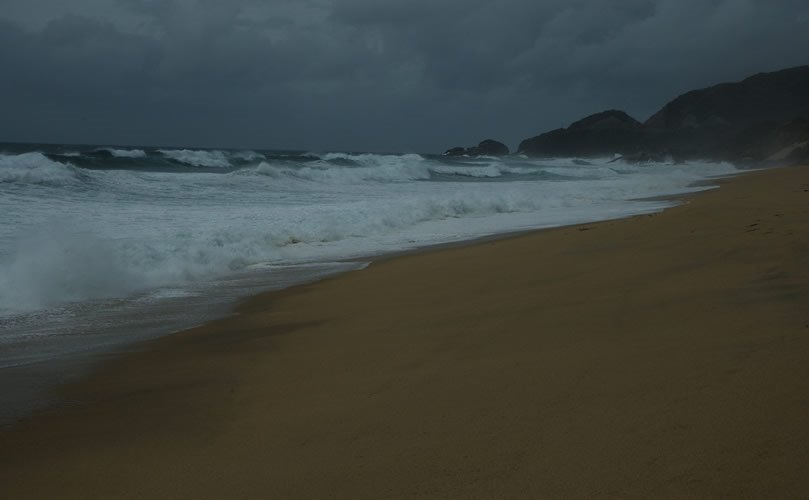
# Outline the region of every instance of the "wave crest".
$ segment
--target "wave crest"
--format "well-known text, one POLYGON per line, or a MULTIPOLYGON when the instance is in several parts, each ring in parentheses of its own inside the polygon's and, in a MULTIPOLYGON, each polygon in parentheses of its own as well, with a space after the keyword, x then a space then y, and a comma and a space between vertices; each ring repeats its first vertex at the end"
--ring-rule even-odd
POLYGON ((31 152, 18 155, 6 155, 0 154, 0 183, 14 183, 59 186, 71 183, 81 179, 82 175, 77 168, 68 163, 63 163, 51 160, 43 154, 38 152, 31 152))
POLYGON ((432 169, 436 174, 465 177, 480 178, 492 178, 501 177, 508 174, 515 175, 528 175, 540 172, 540 168, 512 167, 501 164, 492 163, 492 164, 461 166, 437 166, 432 169))
POLYGON ((180 150, 166 149, 162 149, 158 152, 171 160, 181 163, 197 167, 218 168, 225 168, 232 167, 226 155, 221 151, 214 151, 192 150, 184 149, 180 150))
POLYGON ((147 154, 144 150, 136 149, 123 149, 105 148, 100 151, 105 151, 115 158, 129 158, 133 159, 138 158, 145 158, 147 154))
POLYGON ((330 154, 325 156, 333 159, 346 159, 350 156, 367 156, 364 158, 353 160, 363 163, 357 166, 336 166, 332 164, 315 162, 306 166, 294 167, 261 162, 258 166, 238 173, 245 173, 261 175, 278 178, 309 181, 330 184, 350 184, 360 182, 401 182, 430 179, 431 169, 421 156, 413 155, 382 157, 375 155, 346 155, 330 154))

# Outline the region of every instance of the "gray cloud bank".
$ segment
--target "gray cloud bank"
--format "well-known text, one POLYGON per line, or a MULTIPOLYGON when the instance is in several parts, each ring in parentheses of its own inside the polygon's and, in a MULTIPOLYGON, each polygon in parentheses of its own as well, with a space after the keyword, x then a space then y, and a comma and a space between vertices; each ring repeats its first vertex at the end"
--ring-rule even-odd
POLYGON ((453 145, 468 145, 492 136, 515 146, 520 139, 563 125, 591 112, 618 106, 643 121, 667 100, 684 91, 769 70, 809 63, 809 4, 801 0, 337 0, 0 0, 0 104, 0 140, 236 147, 436 152, 453 145))

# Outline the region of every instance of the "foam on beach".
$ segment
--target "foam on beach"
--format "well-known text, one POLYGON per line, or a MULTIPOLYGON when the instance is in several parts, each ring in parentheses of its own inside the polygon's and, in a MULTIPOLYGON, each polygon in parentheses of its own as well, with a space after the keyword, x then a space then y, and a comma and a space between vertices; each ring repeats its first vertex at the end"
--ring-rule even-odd
POLYGON ((227 311, 233 301, 248 294, 290 285, 358 267, 356 260, 387 253, 505 233, 608 219, 658 211, 672 205, 671 201, 647 198, 696 190, 694 182, 737 171, 728 164, 631 164, 605 159, 450 158, 418 154, 318 153, 129 148, 100 146, 83 148, 34 148, 0 152, 0 334, 0 366, 36 362, 62 354, 96 349, 171 331, 227 311))

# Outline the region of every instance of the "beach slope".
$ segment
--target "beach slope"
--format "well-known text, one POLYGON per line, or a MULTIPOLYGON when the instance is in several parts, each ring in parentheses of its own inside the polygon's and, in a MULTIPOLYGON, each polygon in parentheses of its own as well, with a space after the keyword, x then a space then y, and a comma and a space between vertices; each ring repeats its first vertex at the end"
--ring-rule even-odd
POLYGON ((365 270, 248 300, 233 317, 144 345, 102 363, 93 375, 62 389, 69 404, 0 430, 0 482, 6 498, 79 497, 185 497, 588 496, 807 496, 809 486, 809 167, 793 167, 752 173, 723 181, 721 189, 691 197, 684 205, 656 215, 543 231, 506 239, 431 251, 377 262, 365 270))

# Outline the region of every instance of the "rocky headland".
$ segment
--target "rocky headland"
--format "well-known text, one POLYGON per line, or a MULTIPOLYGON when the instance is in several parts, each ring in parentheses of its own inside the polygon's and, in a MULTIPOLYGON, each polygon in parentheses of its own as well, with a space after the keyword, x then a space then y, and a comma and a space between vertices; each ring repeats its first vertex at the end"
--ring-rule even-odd
MULTIPOLYGON (((549 131, 521 141, 516 153, 533 157, 599 157, 619 155, 628 160, 643 161, 671 158, 675 160, 702 159, 738 162, 793 162, 809 160, 809 66, 801 66, 773 72, 757 74, 738 82, 721 84, 688 92, 670 101, 643 123, 621 110, 608 110, 593 114, 575 122, 568 127, 549 131)), ((444 153, 448 155, 508 155, 508 148, 500 142, 488 140, 473 148, 454 148, 444 153), (499 145, 495 150, 490 143, 499 145)))

